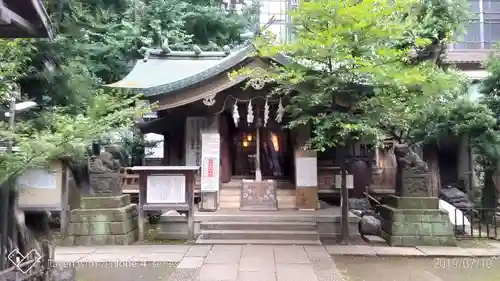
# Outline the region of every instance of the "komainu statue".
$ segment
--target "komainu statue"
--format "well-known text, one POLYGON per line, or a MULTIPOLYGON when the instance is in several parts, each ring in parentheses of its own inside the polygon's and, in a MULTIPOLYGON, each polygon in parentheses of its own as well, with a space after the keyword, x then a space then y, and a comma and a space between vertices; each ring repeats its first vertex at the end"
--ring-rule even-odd
POLYGON ((93 195, 113 196, 121 194, 120 179, 121 174, 120 173, 121 168, 127 165, 127 160, 120 146, 116 145, 112 145, 107 148, 107 151, 96 153, 100 150, 93 149, 93 154, 90 158, 89 163, 90 190, 93 195))
POLYGON ((396 157, 397 164, 396 187, 396 195, 407 197, 426 197, 430 195, 430 188, 428 176, 428 166, 417 154, 413 152, 409 146, 405 144, 396 144, 394 148, 394 153, 396 157))
POLYGON ((404 144, 396 144, 394 149, 394 153, 396 157, 397 164, 399 168, 407 169, 411 170, 416 173, 427 173, 428 171, 427 163, 422 160, 416 153, 412 151, 408 145, 404 144))

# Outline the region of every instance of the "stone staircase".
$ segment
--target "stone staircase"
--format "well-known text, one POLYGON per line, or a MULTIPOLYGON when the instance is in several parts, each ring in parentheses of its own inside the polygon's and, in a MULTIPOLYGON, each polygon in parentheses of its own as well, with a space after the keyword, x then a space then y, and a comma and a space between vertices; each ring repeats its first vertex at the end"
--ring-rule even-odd
MULTIPOLYGON (((320 239, 336 238, 340 233, 340 208, 334 208, 312 211, 302 211, 296 210, 296 196, 293 184, 283 181, 276 181, 278 211, 266 211, 262 210, 248 211, 240 210, 241 192, 241 181, 236 179, 230 182, 222 184, 219 194, 219 209, 215 212, 196 212, 194 217, 195 225, 195 231, 198 236, 196 244, 254 244, 317 245, 321 244, 320 239)), ((349 220, 350 232, 355 236, 359 237, 357 224, 360 219, 351 213, 349 220)))
POLYGON ((253 216, 253 219, 249 217, 221 217, 213 221, 202 221, 200 224, 200 235, 195 244, 283 244, 306 245, 316 245, 321 244, 317 230, 316 222, 308 221, 291 221, 285 217, 281 218, 277 217, 270 217, 264 220, 259 216, 253 216))

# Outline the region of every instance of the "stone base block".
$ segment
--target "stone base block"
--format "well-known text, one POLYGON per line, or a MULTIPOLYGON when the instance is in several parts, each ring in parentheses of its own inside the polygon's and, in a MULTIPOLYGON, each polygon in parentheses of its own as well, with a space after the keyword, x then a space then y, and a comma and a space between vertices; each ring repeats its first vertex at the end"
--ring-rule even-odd
POLYGON ((135 229, 126 234, 118 235, 96 235, 74 236, 69 235, 63 240, 62 244, 65 246, 90 246, 113 245, 130 245, 135 243, 138 239, 138 229, 135 229))
POLYGON ((433 246, 456 246, 457 242, 453 231, 453 227, 451 223, 447 212, 439 210, 439 202, 437 198, 405 198, 393 196, 387 205, 379 206, 377 210, 380 214, 382 219, 382 236, 390 246, 422 246, 426 245, 433 246))
POLYGON ((138 238, 138 225, 137 208, 135 204, 130 204, 130 195, 110 197, 90 197, 82 198, 82 209, 71 210, 70 221, 67 231, 67 235, 63 243, 66 245, 126 245, 134 243, 138 238), (97 208, 92 209, 92 206, 97 208))
POLYGON ((159 231, 158 236, 159 239, 172 240, 180 240, 189 239, 188 224, 187 217, 183 216, 168 216, 163 214, 160 219, 159 231))
POLYGON ((98 209, 102 209, 119 208, 127 206, 131 204, 131 198, 129 194, 124 194, 119 196, 98 196, 82 197, 80 201, 81 209, 85 210, 98 209))

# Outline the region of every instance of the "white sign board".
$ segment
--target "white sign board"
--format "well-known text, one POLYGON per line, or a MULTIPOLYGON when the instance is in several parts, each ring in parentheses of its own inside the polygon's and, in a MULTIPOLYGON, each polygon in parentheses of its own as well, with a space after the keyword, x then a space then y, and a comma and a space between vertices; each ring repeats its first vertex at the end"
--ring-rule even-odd
POLYGON ((163 158, 164 156, 164 136, 161 134, 149 133, 144 135, 144 139, 148 142, 153 142, 157 144, 153 147, 146 147, 145 150, 145 158, 163 158))
POLYGON ((201 135, 201 131, 207 128, 208 124, 208 118, 204 117, 187 117, 185 126, 185 166, 201 166, 201 156, 202 152, 201 135))
POLYGON ((201 191, 219 191, 220 162, 220 137, 219 133, 202 133, 202 148, 201 179, 201 191))
POLYGON ((16 179, 17 186, 21 188, 30 188, 51 189, 55 189, 57 186, 57 181, 56 183, 57 176, 56 172, 52 172, 44 169, 28 169, 21 175, 16 179))
MULTIPOLYGON (((354 188, 353 179, 353 175, 346 175, 346 185, 347 189, 352 189, 354 188)), ((340 189, 341 189, 341 187, 342 175, 335 175, 335 188, 340 189)))
POLYGON ((186 179, 184 175, 149 175, 147 178, 146 203, 185 203, 186 201, 185 186, 186 188, 186 179))
POLYGON ((297 188, 304 187, 318 187, 317 166, 317 157, 296 157, 295 160, 296 180, 296 184, 297 188))

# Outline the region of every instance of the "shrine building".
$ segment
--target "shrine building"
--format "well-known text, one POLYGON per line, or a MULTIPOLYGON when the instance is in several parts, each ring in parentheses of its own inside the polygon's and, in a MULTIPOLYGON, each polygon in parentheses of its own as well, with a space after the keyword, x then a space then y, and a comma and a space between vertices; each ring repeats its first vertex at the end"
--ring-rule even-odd
MULTIPOLYGON (((286 65, 287 59, 283 56, 273 58, 259 57, 253 45, 248 44, 233 52, 226 45, 221 52, 202 51, 196 46, 190 51, 173 51, 165 44, 160 48, 147 50, 143 59, 138 61, 129 74, 120 81, 106 86, 117 88, 129 89, 142 94, 151 103, 155 103, 156 117, 140 125, 141 133, 161 135, 164 139, 162 151, 152 159, 147 159, 146 165, 167 166, 201 166, 196 182, 196 190, 217 191, 216 209, 258 208, 259 204, 275 209, 319 209, 318 197, 338 196, 340 187, 340 152, 334 148, 321 152, 309 151, 304 148, 311 132, 310 128, 288 129, 286 125, 289 119, 284 109, 287 100, 268 95, 272 89, 272 84, 256 80, 247 85, 247 77, 230 77, 233 71, 246 67, 271 67, 271 62, 286 65)), ((381 151, 371 151, 370 146, 362 143, 349 144, 347 153, 352 161, 348 166, 349 177, 347 183, 351 197, 364 197, 363 192, 369 189, 373 192, 390 193, 394 192, 395 161, 392 154, 381 151)))

